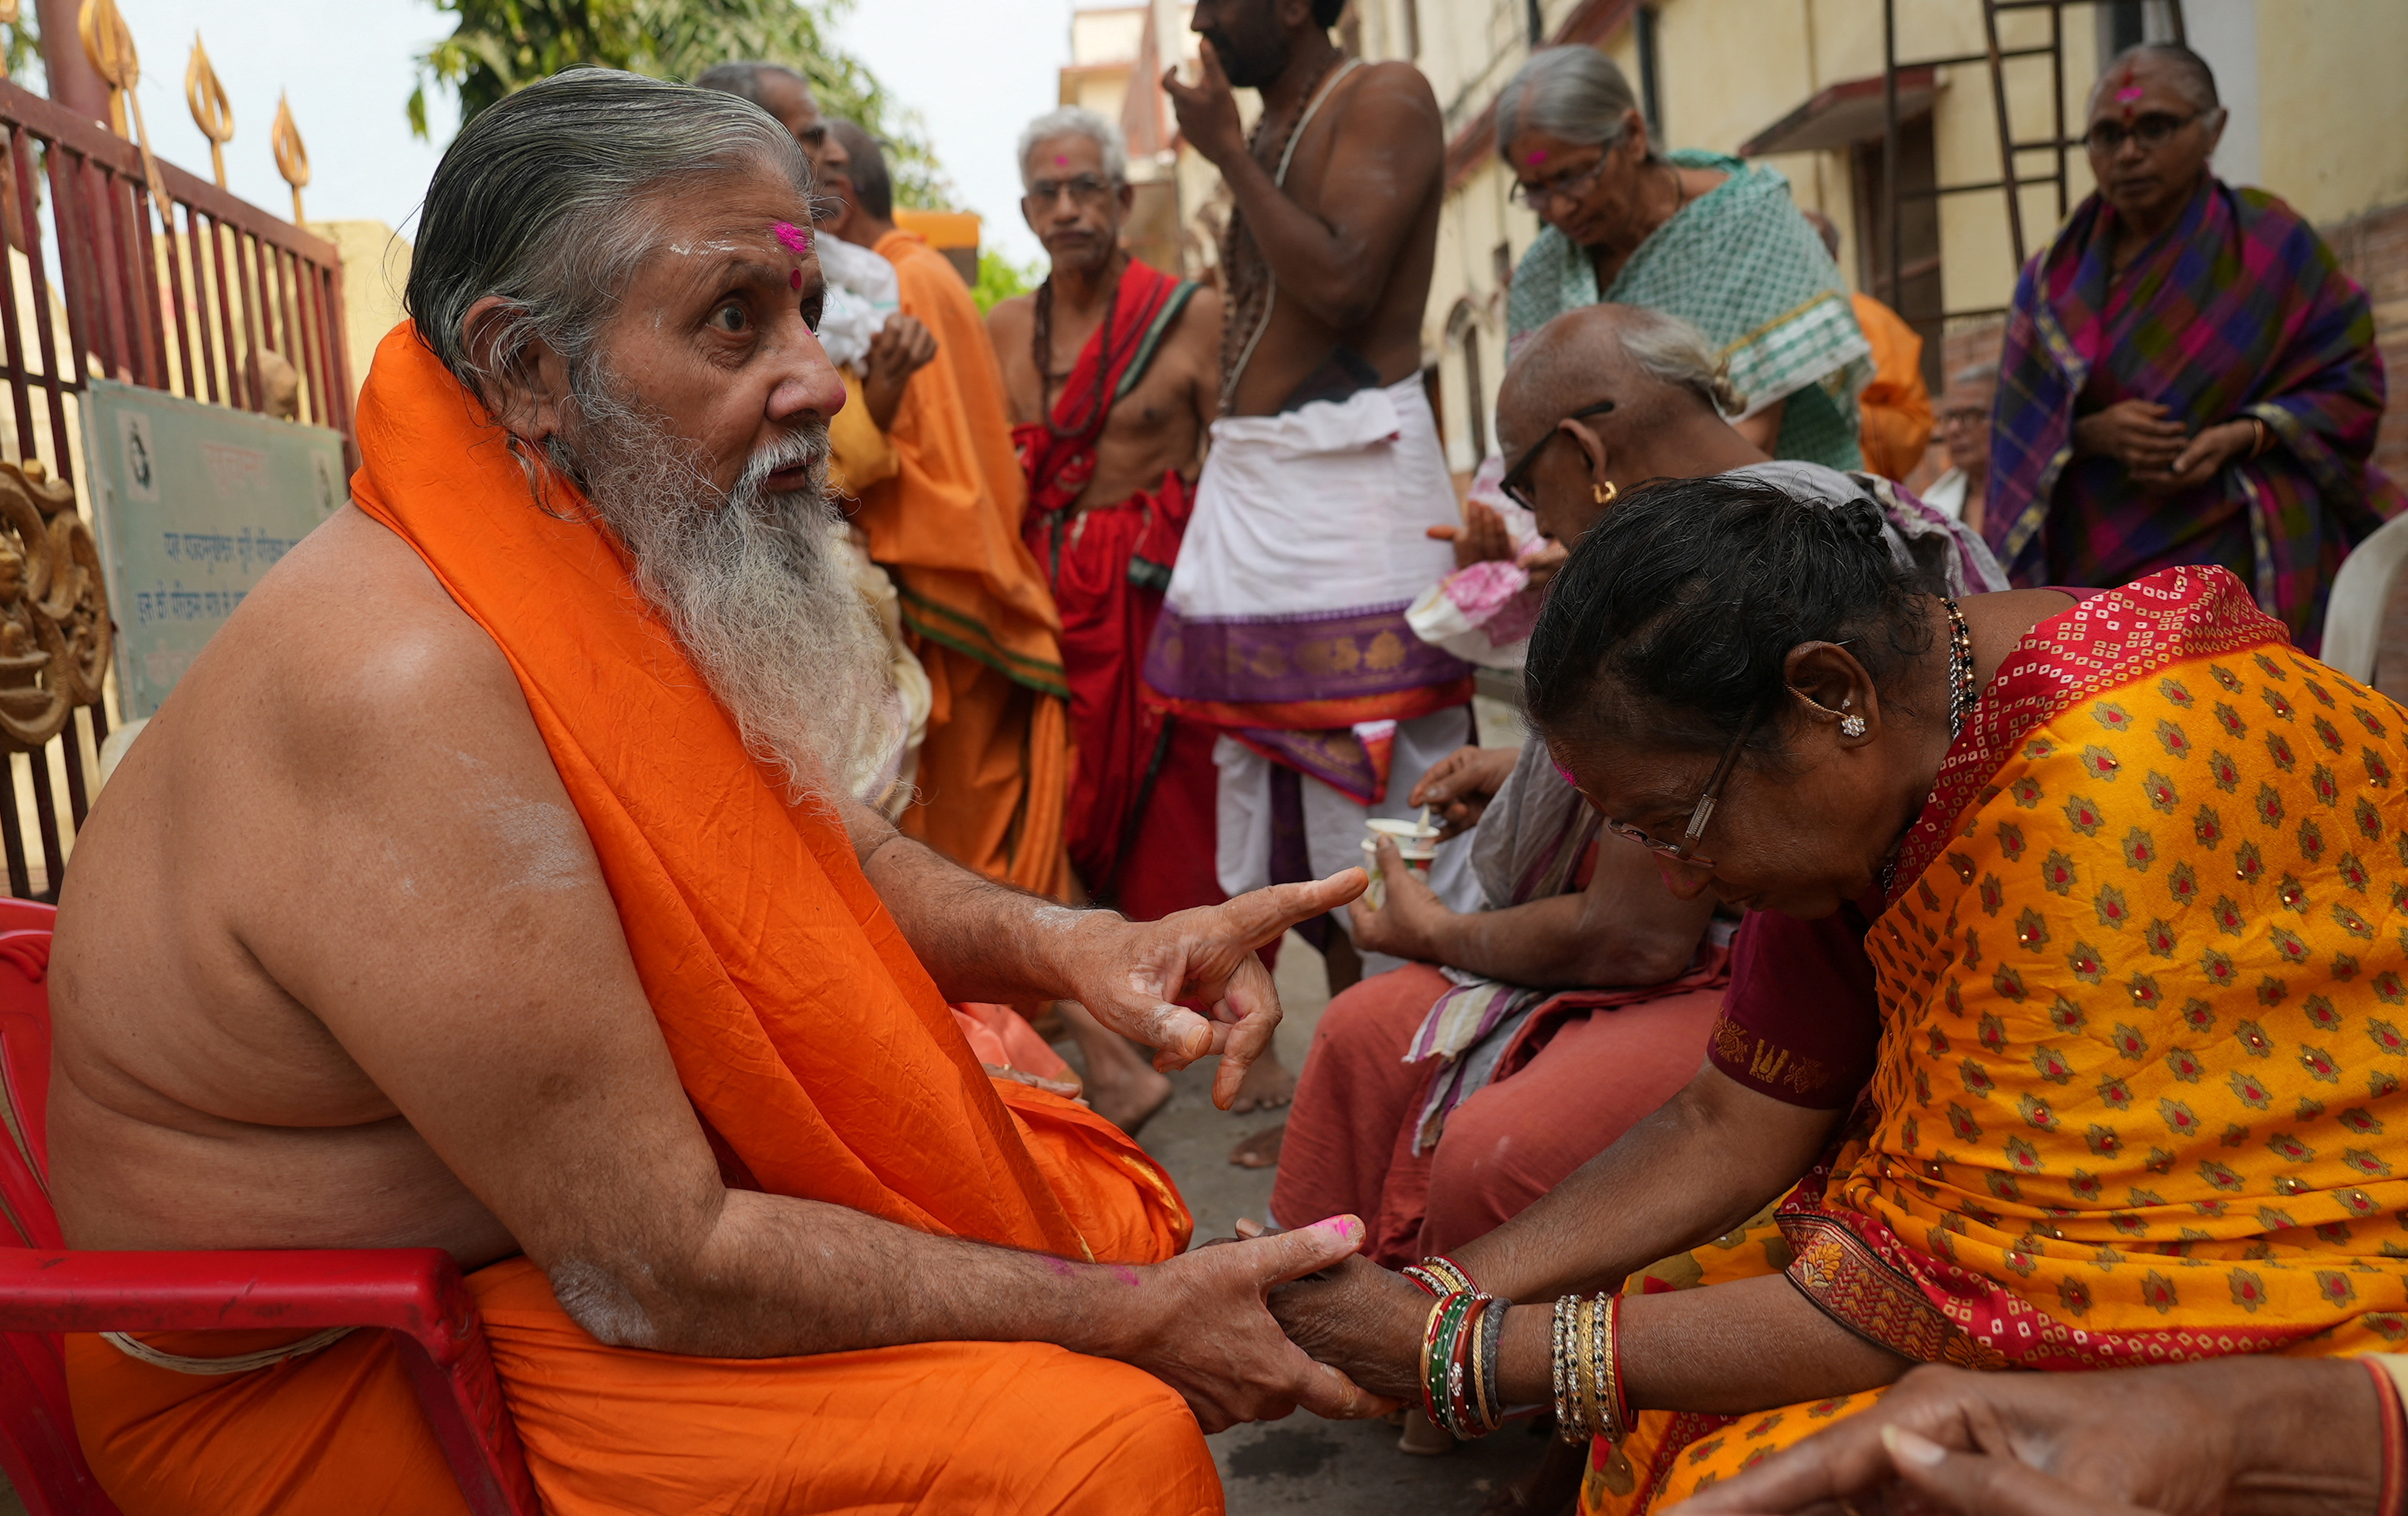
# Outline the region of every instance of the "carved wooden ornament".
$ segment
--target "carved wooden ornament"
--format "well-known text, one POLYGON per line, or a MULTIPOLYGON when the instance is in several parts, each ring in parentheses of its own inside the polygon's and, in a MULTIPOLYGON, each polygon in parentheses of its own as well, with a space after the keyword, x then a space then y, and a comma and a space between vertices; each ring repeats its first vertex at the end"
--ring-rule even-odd
POLYGON ((96 540, 76 509, 72 487, 50 479, 38 459, 22 465, 0 461, 0 750, 31 751, 41 748, 63 730, 74 707, 99 704, 114 638, 96 540))

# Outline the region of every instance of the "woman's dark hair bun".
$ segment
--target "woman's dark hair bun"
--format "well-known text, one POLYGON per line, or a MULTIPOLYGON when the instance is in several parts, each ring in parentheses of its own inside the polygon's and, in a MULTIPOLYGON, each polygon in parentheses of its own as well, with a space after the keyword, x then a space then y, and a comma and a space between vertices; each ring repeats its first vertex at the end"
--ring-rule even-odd
POLYGON ((1684 749, 1720 749, 1752 729, 1751 748, 1779 751, 1781 731, 1793 703, 1784 701, 1789 651, 1809 641, 1842 642, 1882 686, 1903 660, 1920 655, 1931 646, 1916 581, 1891 559, 1881 506, 1863 496, 1834 507, 1793 497, 1769 479, 1738 474, 1655 482, 1629 494, 1582 539, 1554 581, 1528 646, 1525 667, 1526 706, 1533 724, 1551 737, 1626 740, 1684 749))
POLYGON ((1885 536, 1886 520, 1879 505, 1867 496, 1860 495, 1835 508, 1833 513, 1847 529, 1862 539, 1882 544, 1885 555, 1888 552, 1885 536))

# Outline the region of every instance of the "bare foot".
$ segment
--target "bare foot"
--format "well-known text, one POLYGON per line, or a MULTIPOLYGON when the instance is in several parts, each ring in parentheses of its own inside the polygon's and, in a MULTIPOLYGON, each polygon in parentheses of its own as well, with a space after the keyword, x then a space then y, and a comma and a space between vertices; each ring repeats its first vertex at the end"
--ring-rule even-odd
POLYGON ((1086 1066, 1084 1093, 1091 1108, 1132 1137, 1168 1101, 1173 1090, 1169 1079, 1153 1067, 1149 1057, 1126 1039, 1106 1028, 1076 1002, 1058 1001, 1053 1007, 1082 1051, 1086 1066))
POLYGON ((1134 1076, 1109 1082, 1092 1076, 1086 1081, 1085 1093, 1090 1107, 1133 1138, 1169 1099, 1173 1089, 1168 1078, 1148 1066, 1142 1066, 1134 1076))
POLYGON ((1297 1077, 1280 1062, 1274 1050, 1267 1050, 1247 1070, 1230 1108, 1231 1114, 1241 1114, 1286 1106, 1293 1097, 1297 1077))
POLYGON ((1247 1169, 1260 1169, 1275 1166, 1278 1162, 1283 1140, 1285 1123, 1253 1135, 1237 1144, 1231 1151, 1229 1160, 1232 1165, 1247 1169))

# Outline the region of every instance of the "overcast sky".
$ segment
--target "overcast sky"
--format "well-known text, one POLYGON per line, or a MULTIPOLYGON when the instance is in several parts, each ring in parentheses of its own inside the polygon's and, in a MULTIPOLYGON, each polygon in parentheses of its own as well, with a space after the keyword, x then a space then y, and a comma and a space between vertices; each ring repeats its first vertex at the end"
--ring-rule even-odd
MULTIPOLYGON (((191 171, 208 174, 208 150, 185 105, 182 79, 196 28, 234 106, 236 134, 226 152, 230 188, 246 199, 288 215, 291 198, 274 164, 268 136, 280 91, 287 91, 313 167, 304 208, 312 220, 368 219, 401 227, 416 207, 457 118, 449 95, 430 98, 431 143, 411 137, 403 109, 414 82, 413 57, 450 30, 451 19, 417 0, 120 0, 144 65, 139 92, 155 151, 191 171)), ((1068 60, 1069 0, 868 0, 838 29, 843 44, 870 66, 900 102, 916 108, 963 203, 985 216, 989 241, 1024 264, 1042 255, 1017 215, 1018 182, 1010 148, 1025 121, 1057 103, 1057 69, 1068 60)))

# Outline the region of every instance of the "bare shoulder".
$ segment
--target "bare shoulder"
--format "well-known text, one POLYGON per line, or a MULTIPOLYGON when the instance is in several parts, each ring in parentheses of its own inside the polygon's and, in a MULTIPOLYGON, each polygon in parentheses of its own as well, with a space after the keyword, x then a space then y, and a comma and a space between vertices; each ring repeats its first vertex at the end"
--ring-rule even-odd
POLYGON ((1031 293, 1015 296, 998 303, 987 313, 986 323, 989 331, 999 349, 1009 342, 1025 341, 1033 327, 1035 296, 1031 293))
POLYGON ((413 548, 355 508, 347 508, 311 535, 261 583, 188 676, 197 695, 241 690, 255 696, 266 748, 308 772, 322 773, 362 743, 380 752, 399 751, 394 737, 437 722, 463 733, 496 719, 531 722, 514 675, 494 640, 453 601, 413 548))
POLYGON ((1408 62, 1388 61, 1366 64, 1344 98, 1348 126, 1360 126, 1394 122, 1438 124, 1440 116, 1435 93, 1426 75, 1408 62))
POLYGON ((1217 351, 1225 311, 1225 301, 1219 290, 1211 284, 1199 284, 1178 313, 1165 336, 1167 341, 1182 348, 1213 351, 1217 364, 1217 351))

